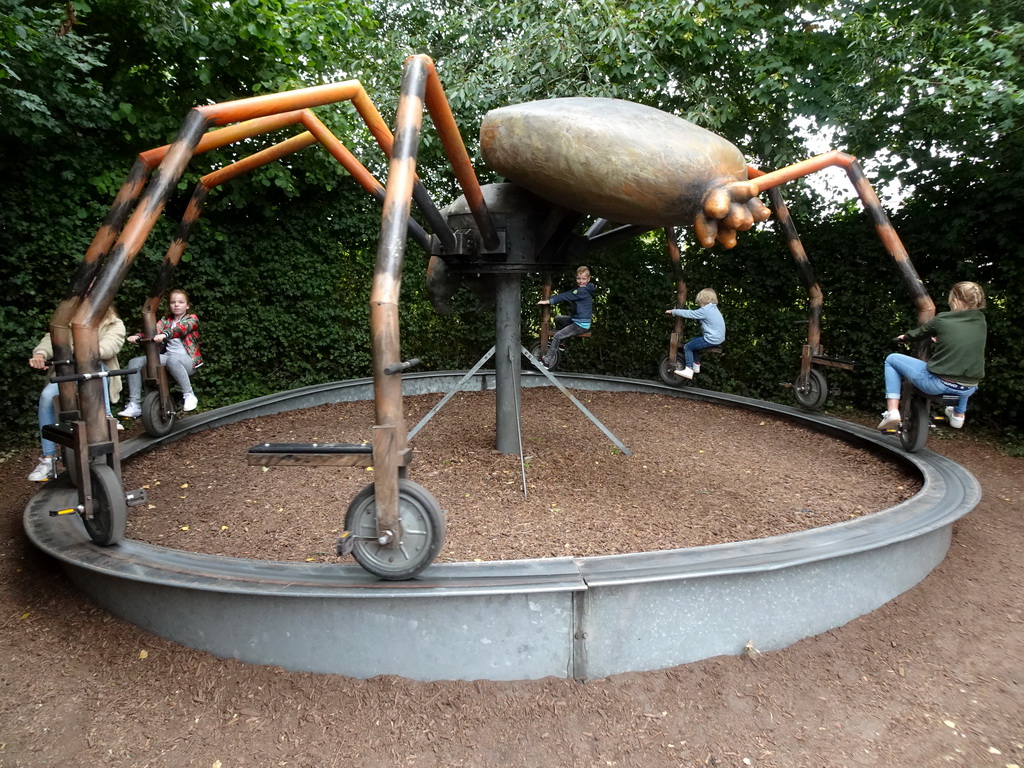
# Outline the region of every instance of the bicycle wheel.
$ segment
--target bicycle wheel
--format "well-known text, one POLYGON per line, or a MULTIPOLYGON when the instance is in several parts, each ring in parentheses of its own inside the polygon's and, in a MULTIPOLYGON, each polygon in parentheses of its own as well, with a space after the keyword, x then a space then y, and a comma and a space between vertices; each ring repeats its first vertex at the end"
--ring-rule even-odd
POLYGON ((151 391, 144 397, 141 416, 145 430, 150 436, 161 437, 169 433, 173 427, 176 419, 176 414, 173 408, 167 409, 162 406, 159 391, 151 391))
POLYGON ((901 400, 901 423, 897 431, 901 445, 906 451, 911 453, 919 451, 924 447, 928 433, 930 421, 928 417, 929 406, 926 398, 922 395, 914 393, 909 397, 901 400))
POLYGON ((83 518, 86 530, 93 542, 100 546, 109 546, 120 542, 124 536, 127 518, 127 503, 123 488, 114 470, 105 464, 96 464, 89 467, 93 499, 93 516, 91 520, 83 518))
POLYGON ((399 478, 399 521, 402 532, 401 542, 396 547, 380 545, 377 539, 377 513, 373 486, 367 486, 353 499, 346 514, 345 527, 352 535, 352 553, 359 565, 372 574, 384 580, 405 580, 415 577, 434 561, 443 544, 445 533, 444 515, 437 501, 426 489, 414 482, 399 478))
POLYGON ((667 355, 661 361, 659 365, 659 377, 665 383, 672 386, 682 386, 691 383, 691 381, 675 374, 674 371, 680 368, 684 367, 684 362, 678 358, 672 362, 667 355))
MULTIPOLYGON (((536 358, 543 363, 544 351, 539 343, 536 343, 531 350, 531 354, 536 358)), ((549 370, 554 370, 559 364, 561 351, 556 347, 552 353, 552 357, 553 361, 551 366, 549 366, 549 370)))
POLYGON ((811 369, 807 377, 798 375, 793 384, 793 394, 798 404, 802 407, 809 410, 819 410, 826 402, 828 395, 828 386, 824 375, 819 370, 811 369))

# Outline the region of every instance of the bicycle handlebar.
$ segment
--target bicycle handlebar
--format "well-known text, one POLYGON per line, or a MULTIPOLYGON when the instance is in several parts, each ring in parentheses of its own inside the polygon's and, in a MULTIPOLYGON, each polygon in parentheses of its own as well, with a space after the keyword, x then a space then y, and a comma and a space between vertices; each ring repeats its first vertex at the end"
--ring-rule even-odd
POLYGON ((117 376, 129 375, 129 374, 137 372, 131 369, 120 369, 111 371, 101 371, 93 373, 81 373, 52 377, 51 381, 58 383, 73 381, 83 381, 98 378, 102 379, 117 376))

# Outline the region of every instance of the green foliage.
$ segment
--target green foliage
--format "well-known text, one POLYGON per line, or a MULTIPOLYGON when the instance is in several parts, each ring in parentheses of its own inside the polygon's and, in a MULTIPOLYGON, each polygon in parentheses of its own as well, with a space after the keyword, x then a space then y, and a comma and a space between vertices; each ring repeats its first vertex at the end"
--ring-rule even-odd
POLYGON ((28 145, 41 148, 46 141, 56 139, 63 141, 73 138, 76 131, 95 128, 105 120, 111 106, 111 98, 105 91, 103 83, 90 77, 107 51, 106 44, 92 44, 73 32, 77 20, 76 13, 83 7, 82 3, 57 4, 33 4, 12 0, 0 0, 0 112, 4 117, 0 135, 14 137, 28 145))
POLYGON ((367 376, 370 372, 370 353, 367 332, 373 243, 368 240, 363 218, 331 216, 336 207, 348 205, 373 221, 375 212, 354 188, 342 195, 309 195, 280 206, 283 213, 273 220, 256 221, 241 212, 214 212, 197 240, 190 263, 180 266, 175 282, 188 290, 200 317, 205 361, 197 387, 203 393, 204 404, 215 405, 326 381, 367 376))
POLYGON ((870 73, 865 84, 849 80, 829 119, 845 131, 857 150, 873 153, 884 150, 890 158, 887 172, 894 174, 912 169, 922 183, 933 183, 953 158, 972 161, 987 157, 994 142, 1019 130, 1024 99, 1024 6, 1017 0, 990 2, 982 0, 960 3, 930 1, 920 4, 876 2, 858 4, 843 21, 843 36, 850 42, 846 57, 849 71, 870 73))
MULTIPOLYGON (((5 372, 0 394, 0 428, 26 429, 33 424, 40 377, 27 369, 26 361, 105 214, 136 153, 168 142, 191 106, 336 79, 344 56, 375 55, 377 40, 366 32, 373 26, 366 6, 291 0, 208 3, 185 0, 97 0, 65 4, 0 1, 0 162, 0 277, 5 281, 5 297, 0 309, 0 368, 5 372)), ((373 206, 348 183, 342 185, 357 203, 339 207, 339 197, 324 201, 318 194, 345 177, 337 164, 322 150, 312 149, 212 195, 209 214, 226 211, 228 223, 207 219, 196 234, 176 278, 212 316, 204 317, 204 339, 215 353, 233 346, 219 340, 218 298, 230 300, 225 310, 237 312, 247 298, 231 292, 233 265, 204 260, 207 251, 244 261, 248 256, 223 245, 235 236, 229 220, 248 220, 251 242, 274 243, 285 255, 281 270, 287 275, 292 249, 274 240, 279 221, 288 219, 288 200, 312 192, 314 212, 300 206, 297 213, 325 223, 321 229, 301 228, 311 253, 330 254, 339 261, 347 257, 338 232, 356 232, 359 245, 375 228, 373 206), (208 270, 216 286, 194 279, 208 270)), ((139 312, 184 203, 173 201, 120 289, 116 302, 126 319, 139 312)), ((269 385, 254 370, 252 384, 238 382, 229 368, 211 365, 203 372, 215 387, 225 386, 219 401, 269 385)), ((226 150, 199 158, 188 179, 238 158, 226 150)), ((315 364, 307 360, 304 371, 288 371, 268 380, 278 387, 292 375, 305 382, 315 364)), ((243 359, 260 359, 263 349, 248 354, 243 346, 241 358, 225 361, 244 372, 243 359)), ((325 122, 345 127, 349 118, 324 115, 325 122)), ((354 315, 346 328, 366 327, 354 315)), ((288 344, 309 344, 307 340, 284 339, 288 344)), ((353 364, 353 370, 366 370, 365 361, 353 364)), ((323 321, 320 312, 307 317, 323 321)), ((316 348, 312 360, 324 354, 316 348)))
MULTIPOLYGON (((960 278, 982 281, 990 294, 988 376, 971 405, 972 420, 1022 427, 1024 257, 1014 228, 1024 212, 1024 141, 1021 130, 1024 36, 1019 2, 808 2, 705 0, 699 2, 571 1, 375 3, 326 3, 309 0, 94 0, 70 4, 0 0, 0 273, 6 292, 0 307, 0 428, 31 429, 40 380, 24 363, 138 152, 169 142, 192 106, 358 77, 388 122, 393 120, 403 57, 423 51, 433 56, 469 151, 475 156, 479 121, 490 108, 531 99, 581 95, 628 98, 679 114, 732 140, 754 164, 776 168, 819 151, 825 135, 860 158, 873 181, 898 178, 904 198, 891 216, 939 310, 949 285, 960 278)), ((206 360, 196 384, 205 408, 312 383, 369 375, 368 300, 376 253, 380 211, 322 148, 311 148, 214 191, 173 283, 189 291, 201 319, 206 360)), ((892 336, 916 324, 906 290, 859 205, 827 205, 804 184, 783 188, 824 296, 824 352, 859 363, 855 372, 826 370, 834 408, 880 408, 882 362, 892 336)), ((680 238, 690 295, 707 285, 718 289, 729 332, 723 356, 708 359, 700 386, 788 403, 806 331, 807 293, 774 225, 743 234, 735 250, 697 248, 689 231, 680 238)), ((654 233, 585 257, 599 286, 593 338, 569 342, 564 369, 654 379, 668 347, 674 288, 662 234, 654 233)), ((454 315, 439 317, 425 299, 425 257, 410 242, 401 289, 402 357, 419 357, 425 370, 468 368, 493 344, 494 313, 466 289, 456 296, 454 315)), ((136 318, 196 177, 282 139, 277 134, 196 157, 157 228, 121 287, 116 301, 126 319, 136 318)), ((387 166, 350 105, 323 106, 316 113, 382 179, 387 166)), ((425 120, 418 170, 441 206, 459 194, 430 120, 425 120)), ((523 277, 523 342, 537 338, 539 275, 523 277)), ((553 276, 556 286, 571 285, 573 270, 553 276)))
POLYGON ((1004 450, 1008 456, 1017 457, 1024 457, 1024 433, 1017 429, 1012 429, 1002 435, 1004 450))

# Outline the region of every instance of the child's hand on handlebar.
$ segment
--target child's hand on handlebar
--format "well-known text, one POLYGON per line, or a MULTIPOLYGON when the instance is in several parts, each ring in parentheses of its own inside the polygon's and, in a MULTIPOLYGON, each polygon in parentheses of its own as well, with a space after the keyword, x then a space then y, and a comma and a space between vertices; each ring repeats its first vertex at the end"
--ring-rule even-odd
POLYGON ((42 354, 34 354, 29 360, 29 364, 33 369, 42 370, 46 370, 48 366, 42 354))

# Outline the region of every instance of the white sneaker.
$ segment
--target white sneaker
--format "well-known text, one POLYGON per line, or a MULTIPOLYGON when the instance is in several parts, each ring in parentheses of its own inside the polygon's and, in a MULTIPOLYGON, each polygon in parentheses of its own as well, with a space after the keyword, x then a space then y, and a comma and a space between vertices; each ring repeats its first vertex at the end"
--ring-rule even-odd
POLYGON ((965 420, 965 415, 963 414, 958 416, 955 414, 955 410, 953 406, 949 406, 945 408, 945 414, 947 421, 952 428, 959 429, 963 427, 965 420))
POLYGON ((116 427, 118 431, 124 431, 125 427, 124 426, 121 422, 117 422, 116 427))
POLYGON ((56 458, 52 456, 43 456, 39 461, 32 473, 28 476, 28 480, 32 482, 44 482, 56 477, 56 458))
POLYGON ((897 427, 901 422, 901 417, 898 410, 888 410, 883 412, 881 421, 877 427, 878 430, 885 431, 897 427))
POLYGON ((682 377, 686 379, 692 379, 694 374, 694 370, 688 367, 686 368, 673 370, 674 374, 682 377))
POLYGON ((126 418, 138 418, 141 414, 141 408, 139 403, 130 402, 126 408, 119 412, 119 416, 126 418))
POLYGON ((694 363, 691 367, 693 373, 695 374, 699 374, 701 369, 701 367, 700 363, 694 363))
POLYGON ((198 405, 198 400, 194 394, 191 393, 184 396, 183 411, 188 412, 192 411, 196 409, 198 405))

